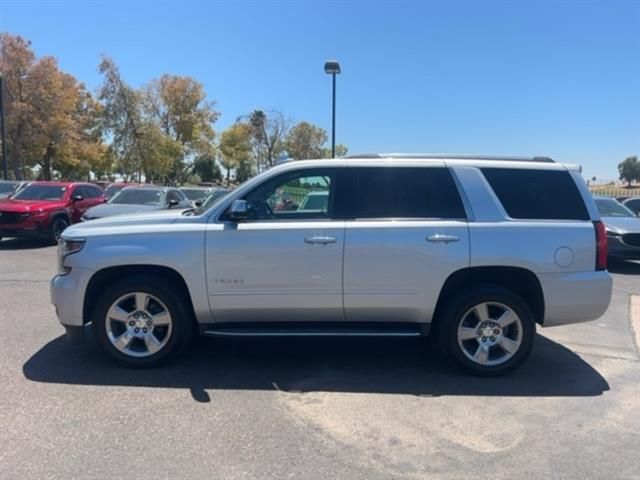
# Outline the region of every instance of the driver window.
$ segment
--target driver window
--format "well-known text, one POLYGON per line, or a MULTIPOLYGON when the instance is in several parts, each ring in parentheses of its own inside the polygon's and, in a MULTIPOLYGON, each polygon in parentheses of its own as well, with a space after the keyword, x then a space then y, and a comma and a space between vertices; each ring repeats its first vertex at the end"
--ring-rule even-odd
POLYGON ((167 194, 166 200, 167 206, 171 201, 175 201, 179 203, 181 200, 180 196, 175 192, 177 191, 170 190, 167 194))
POLYGON ((247 195, 246 199, 249 205, 250 221, 287 220, 330 219, 332 174, 327 171, 318 171, 312 172, 307 171, 303 172, 294 172, 282 175, 255 190, 247 195))

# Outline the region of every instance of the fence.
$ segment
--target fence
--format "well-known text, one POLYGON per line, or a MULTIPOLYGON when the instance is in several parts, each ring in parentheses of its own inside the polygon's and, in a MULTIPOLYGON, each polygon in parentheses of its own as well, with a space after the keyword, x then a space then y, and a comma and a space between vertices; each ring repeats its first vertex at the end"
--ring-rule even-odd
POLYGON ((640 188, 630 188, 632 189, 624 188, 595 187, 590 187, 591 195, 598 196, 615 197, 619 197, 640 196, 640 188))

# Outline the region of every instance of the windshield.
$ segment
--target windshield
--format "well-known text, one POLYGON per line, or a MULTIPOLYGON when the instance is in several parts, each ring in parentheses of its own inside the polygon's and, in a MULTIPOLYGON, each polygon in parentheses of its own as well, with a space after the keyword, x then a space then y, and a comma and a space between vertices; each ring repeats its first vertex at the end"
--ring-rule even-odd
POLYGON ((596 204, 598 209, 601 216, 606 217, 635 217, 635 215, 626 207, 621 204, 615 200, 611 199, 596 199, 596 204))
POLYGON ((0 194, 7 193, 12 193, 17 185, 17 184, 9 182, 1 182, 0 185, 0 194))
POLYGON ((212 192, 206 199, 200 207, 193 211, 193 215, 199 215, 203 213, 228 194, 231 191, 224 189, 219 189, 212 192))
POLYGON ((201 200, 207 197, 209 191, 204 189, 189 189, 181 188, 180 190, 182 191, 189 200, 194 201, 201 200))
POLYGON ((60 200, 62 199, 67 188, 63 186, 55 185, 51 185, 31 184, 16 194, 13 198, 19 200, 60 200))
POLYGON ((113 197, 126 186, 122 185, 110 185, 105 191, 105 196, 109 199, 113 197))
POLYGON ((144 205, 157 206, 161 205, 163 193, 161 190, 143 189, 123 189, 112 198, 110 199, 108 203, 113 204, 123 204, 144 205))

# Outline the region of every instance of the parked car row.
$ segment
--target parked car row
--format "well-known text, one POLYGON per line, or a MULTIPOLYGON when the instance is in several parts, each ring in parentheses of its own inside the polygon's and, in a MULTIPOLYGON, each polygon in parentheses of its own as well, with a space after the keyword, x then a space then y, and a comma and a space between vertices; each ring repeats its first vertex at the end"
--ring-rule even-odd
MULTIPOLYGON (((640 259, 640 220, 638 211, 634 212, 627 206, 630 202, 622 203, 610 197, 595 197, 595 202, 602 220, 605 226, 608 240, 608 253, 609 257, 619 259, 640 259)), ((640 198, 634 198, 640 202, 640 198)))
POLYGON ((119 183, 110 185, 104 190, 97 184, 85 182, 62 182, 36 181, 34 182, 0 182, 0 213, 0 240, 4 237, 30 237, 45 238, 52 242, 57 242, 62 232, 71 224, 121 214, 146 213, 168 209, 185 209, 194 208, 209 200, 214 200, 230 191, 222 188, 174 187, 163 187, 151 185, 119 183), (201 189, 205 194, 198 200, 190 200, 185 193, 201 189))

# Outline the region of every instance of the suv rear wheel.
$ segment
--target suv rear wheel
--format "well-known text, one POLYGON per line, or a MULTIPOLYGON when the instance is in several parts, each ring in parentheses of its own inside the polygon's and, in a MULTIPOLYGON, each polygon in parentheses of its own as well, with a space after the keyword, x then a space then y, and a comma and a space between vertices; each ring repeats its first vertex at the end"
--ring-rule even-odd
POLYGON ((94 330, 99 343, 107 353, 121 363, 133 367, 144 367, 153 366, 181 352, 189 342, 192 330, 192 316, 183 295, 178 294, 179 289, 171 283, 155 277, 144 275, 138 275, 118 282, 107 289, 98 299, 92 318, 94 330))
POLYGON ((530 309, 521 298, 509 290, 499 286, 482 286, 460 295, 449 301, 438 320, 437 331, 438 341, 446 356, 450 358, 471 373, 482 376, 494 376, 504 374, 518 367, 530 354, 535 333, 535 321, 530 309))

